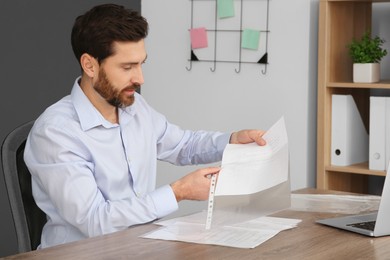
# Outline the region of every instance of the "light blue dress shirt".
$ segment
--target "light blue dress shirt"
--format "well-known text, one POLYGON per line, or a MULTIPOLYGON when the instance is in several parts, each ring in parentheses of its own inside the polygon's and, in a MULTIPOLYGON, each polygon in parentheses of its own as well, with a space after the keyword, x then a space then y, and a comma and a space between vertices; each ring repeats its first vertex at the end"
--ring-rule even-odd
POLYGON ((119 110, 119 125, 107 122, 90 102, 81 89, 78 83, 79 77, 75 82, 71 93, 47 109, 36 121, 29 135, 26 145, 24 157, 32 176, 33 194, 38 206, 47 214, 48 221, 44 227, 41 242, 41 248, 69 242, 121 230, 133 225, 149 222, 167 215, 177 210, 178 205, 170 185, 165 185, 156 189, 156 161, 161 160, 177 165, 203 164, 221 160, 223 151, 230 137, 228 133, 183 130, 167 121, 165 117, 151 108, 140 95, 136 94, 134 105, 119 110))

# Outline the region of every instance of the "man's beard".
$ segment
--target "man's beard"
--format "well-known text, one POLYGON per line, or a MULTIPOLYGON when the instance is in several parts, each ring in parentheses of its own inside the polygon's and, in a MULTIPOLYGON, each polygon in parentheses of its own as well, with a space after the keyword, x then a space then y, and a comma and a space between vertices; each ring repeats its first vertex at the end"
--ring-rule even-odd
POLYGON ((129 96, 124 94, 125 91, 130 89, 132 90, 136 90, 140 87, 139 85, 135 85, 131 86, 125 88, 120 91, 114 88, 114 87, 109 81, 106 74, 103 69, 99 69, 99 78, 97 82, 93 86, 96 92, 100 94, 108 103, 115 107, 121 108, 129 106, 133 104, 135 99, 133 95, 129 96))

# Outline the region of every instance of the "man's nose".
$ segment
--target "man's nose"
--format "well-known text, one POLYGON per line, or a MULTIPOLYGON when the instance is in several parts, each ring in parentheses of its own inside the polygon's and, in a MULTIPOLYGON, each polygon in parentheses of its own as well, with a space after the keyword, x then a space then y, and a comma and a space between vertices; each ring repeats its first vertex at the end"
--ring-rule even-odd
POLYGON ((135 68, 134 71, 133 76, 132 74, 131 82, 134 84, 142 85, 144 82, 144 80, 142 68, 140 65, 139 67, 135 68))

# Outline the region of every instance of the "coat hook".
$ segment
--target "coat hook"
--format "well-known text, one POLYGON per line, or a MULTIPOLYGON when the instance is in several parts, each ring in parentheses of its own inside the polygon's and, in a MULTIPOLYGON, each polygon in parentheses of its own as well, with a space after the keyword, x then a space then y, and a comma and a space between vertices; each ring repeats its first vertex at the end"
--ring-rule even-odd
POLYGON ((236 73, 240 73, 241 69, 241 62, 239 62, 239 66, 237 70, 236 68, 235 71, 236 73))
POLYGON ((214 58, 213 67, 214 68, 210 68, 210 71, 215 72, 216 68, 216 61, 214 58))
POLYGON ((263 75, 265 75, 267 71, 267 64, 265 64, 265 68, 261 71, 263 75))
POLYGON ((189 68, 186 66, 187 71, 190 71, 192 68, 192 61, 190 61, 190 67, 189 68))

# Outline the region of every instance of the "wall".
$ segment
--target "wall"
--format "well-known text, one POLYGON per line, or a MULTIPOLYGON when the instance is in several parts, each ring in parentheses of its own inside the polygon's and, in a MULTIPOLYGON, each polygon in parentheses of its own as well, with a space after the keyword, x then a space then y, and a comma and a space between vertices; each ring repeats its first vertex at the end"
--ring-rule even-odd
MULTIPOLYGON (((240 73, 235 72, 237 64, 217 63, 215 73, 208 70, 213 65, 207 62, 193 63, 192 70, 187 72, 190 45, 188 28, 191 28, 191 1, 174 0, 168 1, 143 0, 142 5, 142 12, 150 24, 150 33, 146 42, 148 59, 144 67, 145 83, 141 91, 151 105, 167 116, 169 120, 185 128, 228 131, 238 130, 244 128, 258 128, 267 129, 283 115, 285 119, 289 140, 291 185, 293 189, 315 186, 316 130, 316 101, 318 2, 314 0, 287 1, 275 0, 270 1, 269 22, 269 64, 266 75, 261 74, 262 66, 255 64, 242 64, 240 73)), ((170 182, 198 167, 177 167, 160 162, 158 184, 170 182)), ((204 207, 204 203, 185 202, 180 205, 181 209, 175 215, 192 212, 204 207)), ((214 1, 199 1, 204 7, 195 14, 201 19, 214 13, 213 5, 206 4, 214 1)), ((251 4, 257 1, 243 1, 251 4)), ((246 21, 251 22, 249 17, 245 17, 246 21)), ((225 48, 222 43, 218 48, 225 48)))
MULTIPOLYGON (((2 82, 0 100, 0 118, 2 122, 0 129, 0 140, 4 140, 5 135, 17 126, 34 119, 48 106, 63 96, 69 93, 75 79, 80 73, 79 66, 72 52, 70 42, 70 32, 75 18, 94 5, 108 2, 101 0, 90 0, 86 1, 72 0, 63 1, 41 0, 0 0, 0 30, 1 36, 0 47, 2 51, 0 61, 0 73, 2 82)), ((16 253, 16 238, 3 178, 0 176, 0 257, 16 253)), ((117 3, 140 10, 140 0, 133 1, 125 0, 117 0, 109 2, 117 3)))

